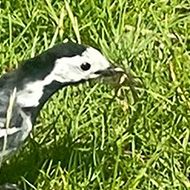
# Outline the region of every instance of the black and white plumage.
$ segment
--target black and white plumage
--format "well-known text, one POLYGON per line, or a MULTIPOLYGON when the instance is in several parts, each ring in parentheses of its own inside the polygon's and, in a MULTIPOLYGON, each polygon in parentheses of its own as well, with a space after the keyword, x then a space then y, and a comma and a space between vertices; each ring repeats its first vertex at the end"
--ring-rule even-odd
POLYGON ((19 68, 14 71, 3 76, 0 80, 0 157, 1 161, 5 161, 11 154, 15 152, 18 148, 28 136, 36 119, 38 113, 44 104, 52 94, 61 88, 68 85, 77 83, 102 76, 107 75, 109 76, 113 74, 121 71, 121 69, 112 67, 110 64, 99 51, 91 47, 81 45, 69 42, 69 43, 58 45, 35 57, 23 62, 19 68), (6 116, 11 94, 13 93, 15 88, 15 100, 13 105, 12 116, 10 124, 6 129, 6 116), (6 138, 6 144, 4 143, 6 138))

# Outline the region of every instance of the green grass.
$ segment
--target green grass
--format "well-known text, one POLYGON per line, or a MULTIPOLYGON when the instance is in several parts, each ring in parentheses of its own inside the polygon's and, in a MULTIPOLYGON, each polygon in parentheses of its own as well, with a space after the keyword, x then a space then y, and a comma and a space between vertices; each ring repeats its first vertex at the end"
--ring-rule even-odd
POLYGON ((135 102, 128 88, 122 87, 117 97, 111 102, 115 92, 111 86, 92 82, 77 86, 67 87, 54 95, 41 112, 32 133, 19 153, 0 169, 0 183, 11 182, 19 184, 22 189, 54 190, 93 189, 107 190, 126 189, 132 190, 137 189, 149 190, 156 189, 177 189, 182 190, 190 188, 190 144, 189 139, 190 131, 189 127, 190 121, 190 14, 190 3, 184 0, 162 1, 140 0, 130 1, 126 0, 68 1, 54 0, 56 1, 44 0, 39 1, 31 0, 16 1, 10 0, 2 0, 0 7, 0 74, 5 73, 17 67, 19 62, 38 54, 57 43, 69 39, 96 47, 113 63, 131 70, 142 81, 143 85, 137 89, 140 98, 135 102))

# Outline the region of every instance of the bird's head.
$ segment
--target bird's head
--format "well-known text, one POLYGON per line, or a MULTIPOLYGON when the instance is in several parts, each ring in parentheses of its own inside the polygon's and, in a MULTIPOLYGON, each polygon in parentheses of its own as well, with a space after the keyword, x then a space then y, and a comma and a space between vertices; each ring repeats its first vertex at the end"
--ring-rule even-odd
POLYGON ((59 89, 65 86, 74 84, 93 79, 100 77, 110 77, 114 76, 118 73, 123 73, 123 70, 121 68, 113 67, 99 51, 91 47, 73 43, 69 42, 70 43, 60 44, 31 59, 27 60, 21 67, 16 74, 17 76, 17 85, 18 91, 17 96, 18 96, 17 100, 22 107, 35 107, 42 106, 49 97, 59 89))
POLYGON ((118 72, 123 72, 123 70, 119 68, 113 67, 107 60, 99 51, 94 48, 87 46, 71 43, 65 43, 67 44, 62 44, 49 50, 50 56, 55 58, 55 59, 53 68, 49 77, 54 78, 55 81, 62 83, 77 83, 83 81, 100 77, 111 76, 118 72))

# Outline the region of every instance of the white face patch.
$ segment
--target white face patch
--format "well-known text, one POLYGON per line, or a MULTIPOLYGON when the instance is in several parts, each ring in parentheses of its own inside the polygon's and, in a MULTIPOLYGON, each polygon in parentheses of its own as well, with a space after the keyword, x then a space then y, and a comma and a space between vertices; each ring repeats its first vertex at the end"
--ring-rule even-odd
POLYGON ((101 53, 97 50, 91 47, 88 47, 84 53, 80 56, 79 55, 72 57, 64 57, 57 60, 53 71, 54 75, 55 78, 56 76, 57 81, 62 82, 66 82, 64 81, 71 82, 77 82, 83 79, 85 79, 85 80, 98 77, 99 75, 94 73, 100 70, 104 70, 111 66, 110 65, 109 63, 101 53), (85 71, 81 68, 82 63, 83 64, 86 63, 90 64, 90 69, 85 71))
POLYGON ((86 80, 94 78, 96 78, 100 75, 94 73, 100 70, 104 70, 110 67, 109 63, 101 53, 97 50, 91 47, 88 47, 83 53, 82 55, 78 55, 71 57, 63 57, 56 60, 55 65, 53 69, 50 74, 45 77, 44 80, 40 80, 28 83, 24 88, 22 91, 18 91, 17 94, 17 103, 22 107, 35 107, 39 105, 39 101, 43 94, 44 85, 45 86, 53 82, 53 81, 57 81, 61 83, 72 83, 77 82, 82 80, 86 80), (87 70, 82 70, 81 65, 85 63, 86 63, 90 64, 90 68, 87 70))

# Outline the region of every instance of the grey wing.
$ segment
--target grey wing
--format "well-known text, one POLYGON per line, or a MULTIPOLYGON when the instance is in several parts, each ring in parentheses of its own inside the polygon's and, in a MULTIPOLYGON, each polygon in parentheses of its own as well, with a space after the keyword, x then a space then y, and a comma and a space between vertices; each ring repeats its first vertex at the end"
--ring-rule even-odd
POLYGON ((13 126, 6 128, 5 121, 6 123, 6 119, 4 118, 0 118, 0 160, 3 161, 7 158, 13 153, 14 153, 17 148, 20 144, 21 142, 22 132, 22 128, 17 126, 13 126))
MULTIPOLYGON (((6 116, 5 114, 4 117, 0 117, 0 162, 2 162, 4 161, 12 155, 20 146, 29 134, 32 128, 32 124, 29 116, 24 113, 20 108, 18 105, 14 107, 10 124, 10 126, 6 126, 6 116)), ((4 115, 3 114, 0 114, 0 116, 4 115)), ((6 110, 5 112, 2 113, 6 113, 6 110)))

